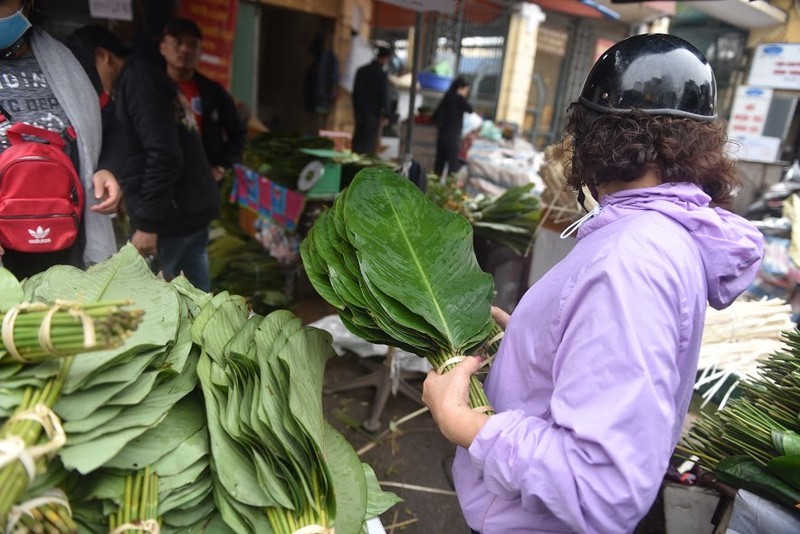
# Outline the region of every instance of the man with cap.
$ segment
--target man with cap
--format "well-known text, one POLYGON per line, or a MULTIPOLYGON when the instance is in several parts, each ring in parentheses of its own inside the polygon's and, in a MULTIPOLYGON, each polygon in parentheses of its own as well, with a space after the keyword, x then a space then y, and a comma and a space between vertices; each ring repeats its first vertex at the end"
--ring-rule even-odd
POLYGON ((197 288, 211 290, 207 249, 209 224, 219 214, 219 198, 193 113, 163 70, 138 56, 126 56, 124 44, 106 28, 88 25, 74 32, 69 39, 73 43, 94 51, 97 70, 103 85, 113 96, 115 128, 120 137, 114 141, 122 148, 118 165, 131 227, 131 243, 146 257, 157 260, 165 278, 169 280, 182 272, 197 288))
POLYGON ((391 48, 386 44, 378 44, 374 61, 357 69, 352 96, 352 103, 355 121, 355 126, 352 143, 352 151, 359 154, 375 154, 378 146, 381 128, 388 123, 390 100, 388 76, 386 69, 392 55, 391 48))
POLYGON ((484 386, 495 415, 472 410, 467 403, 468 379, 480 366, 480 358, 468 357, 445 375, 428 374, 422 395, 443 434, 458 446, 452 476, 468 526, 482 534, 552 532, 632 533, 656 498, 691 400, 707 306, 723 309, 748 287, 759 267, 763 244, 761 233, 749 222, 721 208, 731 200, 738 181, 725 149, 725 125, 716 115, 716 88, 713 72, 703 55, 688 42, 670 35, 638 35, 616 44, 599 58, 589 74, 579 100, 571 105, 566 132, 574 141, 571 169, 567 169, 568 182, 577 192, 586 187, 600 204, 563 234, 578 233, 574 249, 528 290, 510 317, 496 308, 492 314, 506 331, 484 386))
POLYGON ((238 113, 236 106, 231 96, 221 85, 196 71, 201 56, 202 32, 194 21, 184 18, 175 18, 170 21, 164 29, 159 51, 166 62, 166 71, 171 80, 176 83, 181 93, 188 101, 192 109, 215 180, 220 181, 223 177, 225 170, 232 167, 234 163, 241 161, 246 135, 246 128, 238 113))

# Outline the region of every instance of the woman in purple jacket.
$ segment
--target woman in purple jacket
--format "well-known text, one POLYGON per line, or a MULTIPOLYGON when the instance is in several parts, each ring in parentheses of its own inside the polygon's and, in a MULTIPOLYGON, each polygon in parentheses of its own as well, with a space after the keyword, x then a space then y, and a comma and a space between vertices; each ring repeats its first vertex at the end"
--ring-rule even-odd
POLYGON ((458 446, 453 472, 460 503, 469 527, 483 534, 549 532, 630 532, 650 509, 679 436, 692 393, 707 303, 718 309, 728 306, 752 281, 762 254, 762 236, 749 222, 723 209, 738 184, 732 163, 724 154, 725 130, 715 111, 716 88, 712 70, 700 52, 685 41, 670 35, 641 35, 624 40, 607 51, 592 68, 578 102, 571 106, 567 133, 574 137, 575 149, 567 180, 577 191, 586 185, 600 204, 577 225, 577 244, 571 253, 528 290, 510 318, 495 309, 495 315, 507 329, 484 389, 497 414, 490 416, 470 410, 467 401, 468 379, 481 361, 471 356, 445 375, 429 374, 423 397, 444 435, 458 446))

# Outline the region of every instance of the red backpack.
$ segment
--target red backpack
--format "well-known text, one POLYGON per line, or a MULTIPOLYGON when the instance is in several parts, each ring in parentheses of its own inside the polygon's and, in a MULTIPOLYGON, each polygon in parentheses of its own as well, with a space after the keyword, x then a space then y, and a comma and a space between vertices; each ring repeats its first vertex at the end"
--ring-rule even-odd
MULTIPOLYGON (((15 123, 6 130, 10 146, 0 154, 0 246, 12 250, 31 253, 51 252, 66 249, 74 243, 78 236, 84 201, 84 190, 74 164, 65 151, 65 139, 58 133, 22 123, 15 123)), ((8 119, 0 113, 0 124, 8 119)))

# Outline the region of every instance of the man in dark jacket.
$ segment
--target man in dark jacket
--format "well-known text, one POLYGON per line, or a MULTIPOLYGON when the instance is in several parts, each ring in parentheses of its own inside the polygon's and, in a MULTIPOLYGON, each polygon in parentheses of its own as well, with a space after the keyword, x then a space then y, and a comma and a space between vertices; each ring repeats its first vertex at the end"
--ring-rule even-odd
POLYGON ((88 26, 74 32, 71 39, 83 42, 86 47, 95 51, 95 62, 103 85, 113 88, 114 117, 120 142, 124 146, 118 166, 131 225, 131 242, 145 256, 156 256, 166 279, 170 279, 183 272, 196 287, 208 291, 210 287, 207 247, 209 224, 219 213, 218 195, 193 114, 178 93, 176 86, 159 67, 137 57, 119 57, 113 51, 123 44, 105 28, 88 26))
POLYGON ((385 68, 392 55, 391 48, 380 46, 377 51, 376 58, 370 63, 358 69, 355 77, 352 97, 352 101, 355 118, 355 129, 352 142, 352 151, 361 154, 376 154, 381 128, 388 123, 389 111, 389 95, 388 78, 385 68))
POLYGON ((202 34, 196 23, 186 18, 175 18, 170 21, 164 29, 160 47, 160 51, 166 63, 166 72, 190 104, 203 139, 203 143, 215 180, 221 180, 226 169, 231 168, 234 163, 241 161, 246 135, 246 128, 238 113, 233 99, 221 85, 196 71, 201 54, 202 34))

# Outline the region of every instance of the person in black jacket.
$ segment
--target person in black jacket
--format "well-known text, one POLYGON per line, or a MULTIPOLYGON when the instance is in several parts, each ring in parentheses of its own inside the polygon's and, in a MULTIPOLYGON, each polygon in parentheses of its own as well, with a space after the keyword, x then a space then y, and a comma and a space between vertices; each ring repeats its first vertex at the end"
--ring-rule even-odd
POLYGON ((388 123, 390 102, 389 95, 388 76, 385 69, 392 55, 391 49, 387 47, 378 47, 375 59, 370 63, 358 69, 355 77, 352 96, 352 102, 355 119, 355 128, 352 141, 352 151, 359 154, 375 154, 377 150, 381 128, 388 123))
POLYGON ((470 88, 469 83, 462 77, 458 77, 453 82, 435 110, 433 117, 438 129, 436 149, 435 170, 436 174, 440 175, 444 172, 446 164, 449 173, 455 173, 460 169, 461 163, 459 156, 464 113, 472 113, 473 109, 467 100, 470 88))
POLYGON ((123 45, 107 28, 88 26, 76 31, 71 38, 94 50, 97 69, 104 85, 113 87, 113 97, 115 126, 122 137, 118 142, 125 146, 118 165, 132 232, 131 242, 145 257, 156 255, 164 276, 168 280, 182 272, 197 288, 210 291, 210 282, 207 249, 209 224, 219 213, 218 194, 193 113, 172 82, 161 68, 135 56, 119 57, 112 51, 123 45))
POLYGON ((234 163, 240 162, 246 138, 246 125, 240 117, 233 99, 221 85, 196 71, 201 54, 202 34, 200 29, 194 21, 184 18, 174 18, 164 27, 160 48, 160 52, 165 61, 167 74, 178 87, 181 93, 189 102, 202 136, 204 147, 216 181, 220 181, 223 177, 225 170, 232 167, 234 163))

